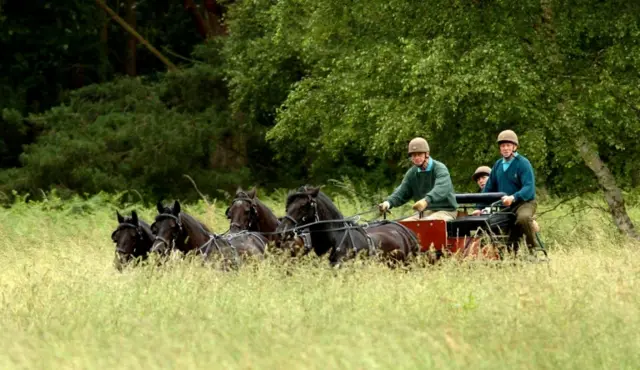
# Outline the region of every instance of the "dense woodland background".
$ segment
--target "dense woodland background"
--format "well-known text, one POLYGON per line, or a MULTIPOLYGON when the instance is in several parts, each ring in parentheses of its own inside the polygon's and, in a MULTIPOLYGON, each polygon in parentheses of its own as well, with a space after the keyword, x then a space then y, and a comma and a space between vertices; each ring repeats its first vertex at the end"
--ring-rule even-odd
POLYGON ((347 178, 362 187, 393 188, 407 168, 406 143, 417 134, 428 138, 433 157, 449 165, 457 192, 476 190, 469 177, 478 165, 492 164, 499 156, 495 141, 498 132, 509 127, 519 134, 522 152, 534 163, 540 193, 569 197, 600 191, 619 230, 636 236, 624 205, 636 201, 640 177, 640 2, 621 0, 457 0, 410 1, 406 0, 290 0, 78 1, 0 1, 0 198, 10 203, 16 194, 28 193, 35 199, 52 190, 64 195, 133 190, 152 203, 159 198, 197 199, 198 194, 187 174, 202 192, 219 198, 241 186, 256 185, 266 190, 347 178))

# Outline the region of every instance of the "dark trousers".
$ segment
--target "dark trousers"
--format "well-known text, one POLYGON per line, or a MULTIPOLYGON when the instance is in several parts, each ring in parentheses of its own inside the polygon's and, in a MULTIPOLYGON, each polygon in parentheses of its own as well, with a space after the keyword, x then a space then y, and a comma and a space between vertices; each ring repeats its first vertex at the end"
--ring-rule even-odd
POLYGON ((518 251, 518 243, 524 235, 527 245, 531 248, 536 247, 536 240, 535 233, 533 229, 532 218, 536 211, 537 207, 537 203, 535 200, 521 202, 513 205, 508 209, 516 215, 515 225, 511 231, 508 243, 514 247, 514 251, 518 251))

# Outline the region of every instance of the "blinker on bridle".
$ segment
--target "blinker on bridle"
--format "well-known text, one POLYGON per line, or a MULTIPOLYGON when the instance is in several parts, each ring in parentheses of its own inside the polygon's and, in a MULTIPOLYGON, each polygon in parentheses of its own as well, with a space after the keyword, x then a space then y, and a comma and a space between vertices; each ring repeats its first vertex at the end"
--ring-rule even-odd
POLYGON ((175 245, 178 234, 179 235, 182 233, 183 229, 180 219, 172 214, 167 213, 163 213, 156 216, 155 221, 152 225, 152 229, 158 221, 169 218, 175 220, 178 227, 178 232, 174 234, 171 240, 171 243, 164 238, 156 234, 155 241, 162 241, 166 246, 171 248, 175 248, 175 245))
MULTIPOLYGON (((285 236, 285 241, 289 237, 295 238, 298 234, 296 229, 298 228, 298 221, 288 214, 282 218, 290 221, 293 225, 293 231, 286 232, 289 230, 284 230, 281 234, 289 234, 285 236)), ((313 217, 315 223, 319 222, 319 219, 317 207, 317 203, 309 194, 300 193, 308 196, 309 204, 313 211, 313 217)), ((300 219, 302 226, 306 225, 307 221, 307 216, 305 215, 300 219)))
MULTIPOLYGON (((236 198, 231 201, 231 206, 226 209, 225 214, 226 218, 231 219, 230 209, 237 201, 248 202, 250 205, 249 223, 247 228, 251 228, 255 219, 258 215, 257 207, 253 199, 248 198, 236 198)), ((240 229, 242 226, 234 222, 229 225, 234 226, 240 229)))
MULTIPOLYGON (((131 223, 126 223, 124 222, 119 224, 117 228, 113 232, 111 235, 111 239, 115 242, 118 243, 115 239, 115 234, 119 231, 123 230, 124 229, 133 229, 135 230, 138 241, 143 241, 144 237, 140 228, 140 227, 135 225, 131 223)), ((127 253, 125 252, 127 251, 122 250, 118 247, 116 247, 116 252, 123 254, 127 253)), ((135 247, 134 245, 134 249, 133 253, 135 253, 135 247)))

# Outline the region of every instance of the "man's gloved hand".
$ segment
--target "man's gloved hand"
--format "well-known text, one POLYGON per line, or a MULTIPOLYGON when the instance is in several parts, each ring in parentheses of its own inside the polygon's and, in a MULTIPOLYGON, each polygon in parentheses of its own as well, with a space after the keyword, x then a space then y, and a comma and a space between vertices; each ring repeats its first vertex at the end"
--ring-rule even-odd
POLYGON ((505 196, 503 197, 502 198, 502 203, 506 206, 510 206, 514 201, 514 196, 505 196))
POLYGON ((417 211, 420 212, 424 211, 427 207, 428 203, 426 199, 421 199, 414 204, 412 208, 417 211))
POLYGON ((384 202, 378 205, 378 206, 380 213, 384 213, 390 209, 390 204, 388 201, 384 201, 384 202))

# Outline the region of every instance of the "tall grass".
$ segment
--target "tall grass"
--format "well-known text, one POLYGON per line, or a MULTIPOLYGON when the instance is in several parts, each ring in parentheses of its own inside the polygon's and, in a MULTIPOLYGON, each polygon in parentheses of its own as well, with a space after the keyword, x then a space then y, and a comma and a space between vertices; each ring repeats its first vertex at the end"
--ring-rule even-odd
MULTIPOLYGON (((490 265, 464 264, 446 261, 440 266, 399 271, 367 263, 334 271, 316 257, 295 264, 272 260, 229 274, 186 263, 175 263, 163 268, 149 266, 117 272, 112 265, 114 248, 108 236, 116 226, 114 198, 103 195, 86 200, 77 199, 63 202, 54 197, 38 204, 17 203, 0 214, 0 368, 101 368, 435 368, 564 368, 638 368, 640 364, 640 264, 636 247, 616 234, 609 220, 593 210, 570 216, 571 206, 567 204, 538 218, 552 258, 548 264, 490 265)), ((223 215, 226 204, 211 200, 182 207, 220 233, 229 227, 223 215)), ((345 193, 333 197, 347 216, 372 206, 375 196, 356 199, 345 193)), ((284 210, 284 192, 261 198, 281 216, 284 210)), ((124 214, 135 208, 144 219, 152 220, 156 210, 132 204, 121 207, 124 214)), ((541 206, 542 212, 554 203, 551 199, 541 206)), ((634 220, 638 220, 638 209, 630 210, 634 220)))

